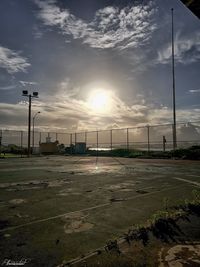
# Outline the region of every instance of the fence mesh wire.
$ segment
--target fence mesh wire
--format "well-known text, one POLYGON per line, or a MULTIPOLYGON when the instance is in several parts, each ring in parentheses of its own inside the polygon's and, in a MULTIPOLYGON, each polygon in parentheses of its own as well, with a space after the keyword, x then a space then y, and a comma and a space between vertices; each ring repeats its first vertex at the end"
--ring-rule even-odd
MULTIPOLYGON (((152 150, 169 150, 173 149, 173 124, 167 124, 165 125, 152 125, 141 127, 137 127, 122 129, 114 129, 71 133, 39 132, 31 132, 31 147, 37 148, 41 143, 58 141, 58 143, 68 147, 72 144, 74 145, 81 142, 86 143, 87 148, 94 149, 109 149, 124 148, 129 149, 152 150)), ((177 148, 185 148, 194 145, 200 145, 200 120, 195 122, 177 123, 177 148)), ((27 148, 28 139, 28 135, 26 131, 2 130, 0 132, 1 142, 1 146, 10 146, 14 145, 21 148, 27 148)))

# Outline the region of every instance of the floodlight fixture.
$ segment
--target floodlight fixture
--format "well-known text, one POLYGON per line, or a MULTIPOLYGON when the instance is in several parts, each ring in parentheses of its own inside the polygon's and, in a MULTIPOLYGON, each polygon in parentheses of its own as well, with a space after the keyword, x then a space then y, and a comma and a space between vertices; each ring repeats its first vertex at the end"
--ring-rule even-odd
POLYGON ((24 96, 28 95, 28 91, 26 90, 24 90, 22 91, 23 95, 24 96))
POLYGON ((33 96, 36 97, 38 97, 38 92, 33 92, 33 96))

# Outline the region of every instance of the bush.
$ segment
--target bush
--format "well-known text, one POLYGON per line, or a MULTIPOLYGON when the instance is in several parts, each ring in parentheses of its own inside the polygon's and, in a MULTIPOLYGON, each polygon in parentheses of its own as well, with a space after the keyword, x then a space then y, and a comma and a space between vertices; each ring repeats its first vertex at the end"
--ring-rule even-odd
POLYGON ((172 152, 172 156, 175 157, 185 159, 195 160, 199 160, 200 158, 200 146, 193 146, 187 149, 178 149, 172 152))

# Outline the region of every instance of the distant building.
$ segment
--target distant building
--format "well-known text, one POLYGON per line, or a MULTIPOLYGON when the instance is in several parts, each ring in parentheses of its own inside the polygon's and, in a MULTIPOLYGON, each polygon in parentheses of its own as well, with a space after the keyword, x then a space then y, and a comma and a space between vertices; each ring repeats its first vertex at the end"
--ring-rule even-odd
POLYGON ((46 141, 45 143, 40 143, 40 153, 45 154, 53 154, 58 152, 59 151, 58 146, 59 141, 58 143, 58 141, 52 142, 51 143, 51 139, 52 138, 48 137, 47 136, 46 141))
POLYGON ((86 143, 84 142, 79 142, 75 144, 75 153, 78 154, 82 154, 86 153, 86 143))

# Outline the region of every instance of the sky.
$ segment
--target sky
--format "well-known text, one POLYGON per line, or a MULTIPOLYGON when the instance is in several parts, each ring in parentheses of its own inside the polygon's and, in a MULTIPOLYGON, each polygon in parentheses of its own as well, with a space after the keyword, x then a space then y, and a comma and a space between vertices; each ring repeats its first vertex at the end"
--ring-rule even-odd
POLYGON ((27 90, 31 93, 37 90, 40 98, 32 100, 32 116, 40 111, 35 122, 35 129, 52 131, 69 132, 99 129, 124 128, 145 125, 172 123, 172 79, 171 56, 171 8, 174 8, 174 31, 177 121, 193 121, 200 120, 200 77, 199 73, 200 65, 200 20, 178 0, 86 0, 82 1, 78 0, 0 0, 0 128, 22 130, 27 129, 28 99, 22 96, 22 90, 27 90))

